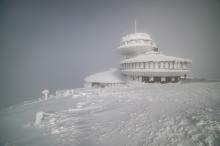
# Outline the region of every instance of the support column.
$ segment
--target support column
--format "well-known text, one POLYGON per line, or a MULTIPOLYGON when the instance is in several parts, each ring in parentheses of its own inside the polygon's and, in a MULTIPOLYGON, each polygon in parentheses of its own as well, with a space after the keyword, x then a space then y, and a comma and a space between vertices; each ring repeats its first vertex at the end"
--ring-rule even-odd
POLYGON ((154 77, 150 77, 149 80, 151 82, 155 81, 154 80, 154 77))
POLYGON ((161 77, 161 82, 166 82, 166 78, 165 77, 161 77))
POLYGON ((177 69, 177 62, 175 62, 174 65, 174 69, 177 69))
POLYGON ((165 68, 168 69, 168 62, 165 62, 165 68))
POLYGON ((149 62, 146 62, 145 64, 145 68, 148 69, 149 67, 149 62))
POLYGON ((171 81, 174 82, 176 81, 175 77, 171 77, 171 81))
POLYGON ((139 82, 142 82, 142 76, 139 76, 139 82))

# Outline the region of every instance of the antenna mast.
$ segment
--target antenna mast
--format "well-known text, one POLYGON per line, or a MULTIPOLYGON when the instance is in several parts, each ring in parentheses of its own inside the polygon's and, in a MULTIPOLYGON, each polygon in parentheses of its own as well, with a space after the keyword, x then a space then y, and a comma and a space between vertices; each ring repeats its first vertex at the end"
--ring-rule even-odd
POLYGON ((135 28, 135 34, 137 32, 137 28, 136 24, 137 26, 136 22, 136 18, 134 21, 134 28, 135 26, 134 30, 135 28))

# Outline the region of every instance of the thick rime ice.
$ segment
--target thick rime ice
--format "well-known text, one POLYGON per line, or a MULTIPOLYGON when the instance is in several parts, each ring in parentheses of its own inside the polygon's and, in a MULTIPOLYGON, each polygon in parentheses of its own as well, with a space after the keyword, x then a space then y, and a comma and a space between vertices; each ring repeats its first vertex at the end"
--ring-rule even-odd
POLYGON ((85 78, 85 87, 102 87, 117 86, 120 84, 125 84, 128 82, 135 81, 149 83, 158 82, 162 83, 177 82, 181 79, 185 79, 190 70, 187 66, 192 63, 192 60, 170 56, 165 55, 160 52, 155 42, 151 38, 149 34, 143 33, 137 33, 135 30, 135 33, 129 34, 123 37, 122 38, 120 45, 117 50, 123 57, 124 55, 124 60, 121 61, 120 66, 117 71, 116 69, 91 75, 85 78))
POLYGON ((57 96, 40 102, 34 101, 29 104, 16 106, 8 109, 1 112, 0 128, 5 134, 1 134, 0 143, 5 143, 16 146, 26 145, 30 146, 34 145, 51 146, 49 145, 70 146, 162 146, 220 146, 220 82, 184 82, 186 83, 168 84, 163 85, 159 84, 145 84, 139 83, 118 87, 99 89, 74 89, 73 93, 66 96, 57 96))

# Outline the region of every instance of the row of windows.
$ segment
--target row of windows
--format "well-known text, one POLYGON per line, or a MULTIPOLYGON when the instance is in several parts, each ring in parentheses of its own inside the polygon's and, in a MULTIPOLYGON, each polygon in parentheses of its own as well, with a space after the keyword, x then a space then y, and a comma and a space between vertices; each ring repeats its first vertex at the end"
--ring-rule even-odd
MULTIPOLYGON (((144 76, 132 76, 131 75, 130 80, 142 82, 147 82, 145 83, 150 82, 161 82, 165 83, 172 82, 176 82, 180 80, 180 76, 166 77, 162 77, 158 76, 154 77, 144 76)), ((186 77, 186 75, 183 76, 186 77)))
POLYGON ((152 41, 144 40, 132 40, 130 41, 122 42, 121 45, 135 44, 144 44, 153 45, 153 42, 152 41))
POLYGON ((186 69, 186 63, 174 62, 142 62, 138 63, 127 63, 121 64, 121 69, 146 69, 144 68, 151 69, 186 69))

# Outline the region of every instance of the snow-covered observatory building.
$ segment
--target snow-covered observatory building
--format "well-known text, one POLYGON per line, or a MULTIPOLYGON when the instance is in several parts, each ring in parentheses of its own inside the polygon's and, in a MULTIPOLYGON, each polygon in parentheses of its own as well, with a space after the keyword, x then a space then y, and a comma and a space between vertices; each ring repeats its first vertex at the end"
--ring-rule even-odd
POLYGON ((179 81, 181 77, 186 79, 186 76, 189 71, 188 67, 186 66, 192 62, 192 61, 188 59, 179 58, 162 54, 159 50, 156 44, 152 39, 149 34, 143 33, 132 33, 122 37, 121 43, 119 47, 117 49, 121 55, 122 55, 126 58, 120 62, 120 69, 121 73, 125 75, 127 79, 128 80, 132 80, 151 83, 152 82, 159 82, 164 83, 171 82, 175 82, 179 81))
POLYGON ((160 52, 156 44, 149 34, 136 32, 136 28, 134 33, 129 34, 123 37, 119 46, 116 50, 125 58, 120 62, 120 66, 118 70, 104 72, 96 74, 90 76, 85 79, 86 85, 88 87, 97 87, 97 85, 100 87, 105 87, 111 85, 115 85, 122 84, 135 81, 135 82, 152 83, 157 82, 162 83, 177 82, 181 79, 186 78, 187 74, 190 70, 189 71, 188 65, 192 63, 192 60, 165 55, 160 52), (119 72, 116 75, 115 72, 119 72))

